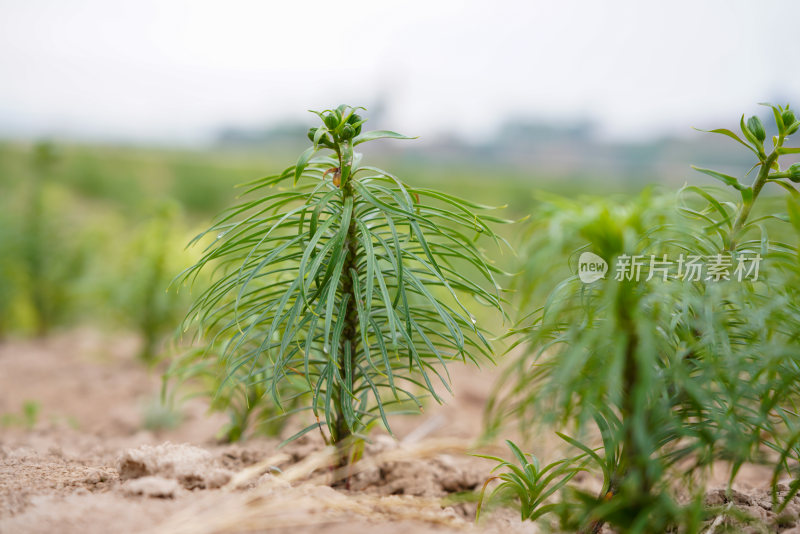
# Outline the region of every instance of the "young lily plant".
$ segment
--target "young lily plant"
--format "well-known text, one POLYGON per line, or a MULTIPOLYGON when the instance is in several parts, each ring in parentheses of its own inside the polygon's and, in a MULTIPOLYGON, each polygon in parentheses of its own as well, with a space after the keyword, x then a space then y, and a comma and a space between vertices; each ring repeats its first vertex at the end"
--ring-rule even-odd
POLYGON ((503 391, 489 407, 497 423, 515 418, 529 435, 531 425, 546 423, 569 429, 575 437, 561 436, 589 459, 601 479, 600 490, 592 493, 568 483, 560 507, 530 499, 549 488, 560 487, 572 472, 531 484, 507 463, 504 483, 525 497, 519 501, 530 517, 537 515, 530 502, 558 516, 563 530, 597 533, 608 525, 619 532, 699 532, 722 511, 704 506, 705 481, 711 469, 727 468, 731 485, 745 463, 772 467, 773 507, 779 513, 799 490, 800 426, 796 404, 800 396, 800 334, 800 194, 792 183, 800 183, 800 163, 780 167, 781 156, 800 153, 800 149, 785 147, 786 139, 800 127, 789 107, 771 106, 777 132, 767 150, 765 129, 758 117, 740 121, 742 138, 728 129, 712 130, 744 145, 757 157, 750 180, 706 169, 697 169, 727 184, 728 190, 685 186, 676 199, 645 194, 621 204, 604 200, 554 201, 540 209, 529 239, 528 260, 519 283, 520 294, 541 304, 520 327, 522 349, 504 378, 503 391), (554 280, 551 274, 586 253, 609 269, 589 278, 582 271, 554 280), (784 198, 762 194, 769 183, 789 192, 784 198), (690 260, 702 269, 689 274, 690 260), (782 477, 789 477, 788 487, 777 483, 782 477))
MULTIPOLYGON (((311 145, 292 166, 279 173, 245 184, 244 202, 226 211, 210 229, 197 236, 195 242, 214 236, 200 260, 181 275, 188 282, 201 270, 214 269, 215 281, 197 298, 186 321, 217 352, 229 377, 260 388, 276 407, 297 406, 286 413, 310 411, 315 417, 289 440, 319 428, 328 442, 338 445, 340 465, 353 460, 371 427, 379 423, 389 430, 391 413, 421 410, 426 395, 441 403, 437 383, 450 390, 447 363, 454 361, 492 361, 490 337, 478 318, 485 307, 503 314, 500 288, 496 279, 502 273, 486 256, 480 242, 506 247, 490 226, 502 220, 486 213, 490 208, 426 188, 410 186, 388 172, 363 163, 358 146, 377 139, 410 139, 392 131, 364 131, 360 108, 342 106, 316 113, 323 123, 307 132, 311 145)), ((243 389, 230 387, 231 395, 243 389)))

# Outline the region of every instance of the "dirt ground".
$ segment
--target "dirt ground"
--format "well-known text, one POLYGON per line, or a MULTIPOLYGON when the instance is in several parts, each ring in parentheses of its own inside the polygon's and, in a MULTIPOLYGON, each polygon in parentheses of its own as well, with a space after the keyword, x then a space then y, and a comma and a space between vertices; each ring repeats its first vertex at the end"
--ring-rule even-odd
MULTIPOLYGON (((317 532, 352 534, 358 532, 539 532, 533 524, 520 522, 515 510, 497 510, 476 526, 474 500, 462 497, 480 489, 494 463, 469 455, 479 434, 483 408, 495 376, 493 372, 452 366, 455 397, 445 406, 430 406, 424 415, 393 420, 397 439, 378 434, 366 448, 364 459, 350 474, 349 489, 331 489, 330 458, 320 439, 312 434, 279 450, 277 440, 256 439, 233 445, 219 445, 214 436, 226 419, 220 414, 208 416, 205 403, 197 398, 180 406, 181 420, 174 428, 156 430, 169 416, 157 410, 161 382, 159 370, 149 371, 136 360, 137 338, 112 336, 85 329, 59 333, 45 340, 0 342, 0 533, 184 533, 317 532)), ((763 471, 744 475, 733 498, 734 505, 774 523, 763 471)), ((800 503, 781 522, 781 532, 800 532, 796 522, 800 503)), ((542 441, 535 455, 557 454, 555 442, 542 441)), ((731 500, 722 493, 709 492, 709 501, 721 505, 731 500)), ((479 452, 506 455, 501 447, 484 446, 479 452)))
MULTIPOLYGON (((158 370, 149 371, 134 358, 139 346, 135 337, 111 336, 87 329, 61 333, 44 340, 4 341, 0 350, 0 532, 65 533, 317 531, 342 532, 440 532, 473 530, 474 505, 459 502, 458 493, 479 490, 493 464, 465 453, 480 429, 481 414, 492 376, 453 368, 457 397, 446 407, 432 406, 424 417, 403 417, 395 421, 398 440, 379 435, 367 446, 365 457, 379 460, 351 476, 350 490, 330 488, 323 442, 312 435, 278 451, 278 440, 256 439, 233 445, 219 445, 214 435, 227 420, 222 414, 207 415, 205 403, 198 399, 181 405, 181 423, 173 429, 148 430, 147 419, 156 417, 161 382, 158 370)), ((491 530, 534 531, 511 512, 498 514, 485 526, 491 530)))

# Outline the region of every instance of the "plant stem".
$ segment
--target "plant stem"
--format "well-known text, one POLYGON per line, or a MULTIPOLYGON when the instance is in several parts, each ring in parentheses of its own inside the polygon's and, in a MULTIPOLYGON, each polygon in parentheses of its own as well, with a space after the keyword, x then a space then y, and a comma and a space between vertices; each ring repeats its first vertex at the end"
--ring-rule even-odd
POLYGON ((770 170, 778 156, 777 150, 773 150, 773 152, 763 160, 758 174, 750 188, 749 188, 752 193, 748 198, 744 198, 738 212, 733 226, 731 230, 731 235, 729 247, 729 251, 735 251, 737 239, 745 224, 755 202, 761 190, 767 182, 770 170))
MULTIPOLYGON (((598 501, 606 500, 614 497, 618 492, 623 482, 632 474, 637 477, 638 485, 637 491, 640 496, 645 496, 650 493, 652 485, 646 470, 648 452, 642 450, 636 439, 633 424, 636 411, 643 409, 638 405, 635 392, 641 373, 636 352, 639 347, 639 341, 634 320, 630 315, 631 310, 635 309, 635 287, 626 285, 621 288, 617 305, 620 325, 627 338, 624 355, 621 399, 619 408, 624 434, 622 440, 622 446, 615 471, 612 475, 608 486, 598 497, 598 501)), ((585 532, 589 534, 600 534, 605 523, 602 518, 592 521, 585 532)))
POLYGON ((43 189, 47 173, 46 164, 37 162, 37 170, 33 178, 26 220, 26 234, 28 238, 26 242, 25 255, 27 269, 30 276, 29 287, 31 301, 35 312, 36 326, 36 333, 38 337, 45 337, 49 331, 50 323, 50 312, 44 287, 47 282, 44 275, 43 242, 45 238, 43 224, 44 213, 43 200, 43 189))
POLYGON ((624 427, 623 446, 620 455, 620 463, 617 475, 617 480, 612 480, 609 491, 615 494, 618 489, 619 482, 627 477, 633 472, 637 477, 638 486, 637 491, 640 496, 647 496, 653 487, 647 468, 649 453, 647 449, 643 450, 641 445, 636 437, 634 426, 637 418, 637 411, 640 415, 642 409, 649 411, 649 405, 642 406, 636 390, 640 387, 641 372, 636 352, 640 348, 640 344, 634 321, 630 316, 631 306, 624 306, 622 310, 622 323, 627 334, 627 342, 625 352, 622 399, 620 412, 624 427))
MULTIPOLYGON (((357 255, 358 249, 356 217, 355 209, 348 228, 344 249, 346 256, 342 276, 342 297, 348 296, 346 309, 339 311, 345 314, 345 322, 338 350, 338 370, 342 377, 346 379, 345 369, 349 367, 351 371, 347 387, 352 393, 353 389, 353 378, 356 373, 356 354, 359 338, 359 320, 356 303, 357 295, 355 289, 354 277, 357 277, 358 261, 357 255), (348 351, 350 361, 347 363, 348 351)), ((352 435, 352 431, 347 423, 344 413, 344 406, 351 401, 345 389, 339 386, 335 391, 335 418, 332 430, 332 441, 337 445, 340 467, 349 463, 348 438, 352 435)), ((342 198, 354 197, 353 189, 349 180, 342 184, 342 198)))
POLYGON ((155 363, 159 338, 159 324, 160 320, 157 300, 157 296, 161 289, 161 281, 164 275, 166 256, 165 244, 167 243, 164 228, 160 226, 157 236, 158 240, 155 246, 158 247, 143 291, 142 314, 139 325, 144 339, 142 348, 140 352, 140 358, 147 364, 155 363))

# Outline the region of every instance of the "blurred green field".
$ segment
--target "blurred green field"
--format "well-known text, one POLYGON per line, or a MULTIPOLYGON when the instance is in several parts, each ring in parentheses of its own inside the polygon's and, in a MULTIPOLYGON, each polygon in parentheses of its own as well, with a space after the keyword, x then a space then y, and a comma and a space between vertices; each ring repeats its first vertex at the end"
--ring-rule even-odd
MULTIPOLYGON (((207 151, 152 149, 126 147, 5 143, 0 148, 0 337, 45 335, 54 329, 88 323, 103 328, 136 330, 145 341, 142 356, 148 359, 160 352, 163 340, 173 333, 189 306, 190 290, 166 291, 174 277, 194 262, 201 248, 185 249, 192 236, 207 227, 216 215, 235 200, 237 184, 280 171, 294 162, 295 153, 283 155, 229 150, 207 151)), ((521 169, 455 165, 398 158, 380 163, 414 185, 431 186, 484 203, 509 206, 501 212, 509 218, 520 218, 531 211, 534 179, 521 169)), ((513 229, 500 229, 511 238, 513 229)), ((553 182, 563 189, 564 181, 553 182)))
MULTIPOLYGON (((172 334, 189 307, 190 291, 167 290, 172 279, 195 260, 201 248, 185 249, 186 243, 237 197, 237 184, 278 172, 292 164, 297 153, 231 149, 187 150, 105 146, 0 143, 0 337, 43 335, 54 329, 89 323, 101 327, 138 331, 144 340, 143 357, 150 358, 161 350, 162 341, 172 334)), ((573 197, 627 197, 640 193, 648 180, 599 175, 546 176, 513 164, 499 166, 496 160, 462 162, 394 153, 382 153, 371 160, 414 186, 430 187, 486 204, 506 207, 498 213, 516 221, 533 212, 537 196, 543 192, 573 197)), ((521 234, 517 225, 497 229, 515 245, 521 234)), ((497 258, 511 266, 512 257, 497 258)))

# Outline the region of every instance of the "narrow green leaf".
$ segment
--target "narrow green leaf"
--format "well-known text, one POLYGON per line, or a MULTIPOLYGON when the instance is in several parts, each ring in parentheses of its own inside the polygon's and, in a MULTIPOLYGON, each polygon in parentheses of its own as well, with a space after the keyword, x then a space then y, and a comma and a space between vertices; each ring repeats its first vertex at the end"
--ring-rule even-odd
POLYGON ((702 168, 692 165, 692 168, 697 171, 717 179, 728 185, 740 190, 744 187, 735 177, 722 173, 709 169, 702 168))
POLYGON ((365 142, 383 138, 398 139, 415 139, 418 137, 408 137, 395 132, 384 130, 376 130, 363 133, 353 139, 353 147, 365 142))
POLYGON ((727 136, 733 139, 741 144, 746 147, 755 154, 759 155, 758 151, 755 148, 744 141, 737 135, 729 129, 718 129, 708 130, 696 129, 699 131, 709 133, 715 133, 727 136))
POLYGON ((294 179, 294 185, 296 185, 300 177, 307 166, 308 162, 318 149, 313 146, 308 148, 302 153, 297 162, 295 166, 294 179))

